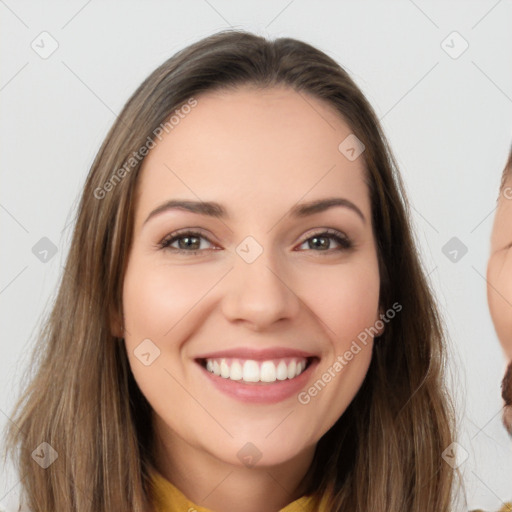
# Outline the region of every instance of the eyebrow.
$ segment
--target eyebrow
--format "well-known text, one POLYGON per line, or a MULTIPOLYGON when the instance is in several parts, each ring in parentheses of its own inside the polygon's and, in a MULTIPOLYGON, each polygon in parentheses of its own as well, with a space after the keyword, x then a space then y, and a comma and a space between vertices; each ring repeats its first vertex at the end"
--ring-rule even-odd
MULTIPOLYGON (((227 219, 229 216, 225 208, 218 203, 209 201, 173 200, 169 200, 159 206, 150 213, 144 222, 145 224, 152 218, 164 212, 172 210, 184 210, 192 213, 209 216, 221 219, 227 219)), ((333 197, 298 204, 291 208, 289 212, 291 216, 302 218, 307 216, 316 214, 337 206, 349 209, 356 213, 365 224, 366 219, 363 213, 354 203, 347 199, 343 198, 333 197)))

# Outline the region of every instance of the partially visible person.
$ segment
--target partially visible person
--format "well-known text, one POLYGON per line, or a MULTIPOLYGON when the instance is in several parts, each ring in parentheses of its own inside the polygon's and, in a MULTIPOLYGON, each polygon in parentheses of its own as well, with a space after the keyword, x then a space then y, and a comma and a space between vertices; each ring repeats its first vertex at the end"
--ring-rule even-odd
POLYGON ((502 384, 502 396, 505 402, 503 421, 508 432, 512 437, 512 147, 503 172, 491 239, 491 251, 487 269, 487 294, 490 311, 496 332, 509 363, 502 384))

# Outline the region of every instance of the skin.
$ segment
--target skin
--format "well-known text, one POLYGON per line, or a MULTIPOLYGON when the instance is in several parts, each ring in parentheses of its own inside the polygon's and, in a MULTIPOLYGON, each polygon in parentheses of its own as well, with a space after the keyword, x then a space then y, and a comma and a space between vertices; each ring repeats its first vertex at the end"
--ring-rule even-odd
POLYGON ((379 320, 379 275, 368 188, 364 180, 363 157, 350 162, 337 148, 352 130, 327 104, 284 87, 263 91, 245 87, 233 92, 206 93, 198 98, 198 105, 152 149, 143 162, 136 200, 134 234, 123 289, 124 336, 130 365, 137 383, 151 405, 157 438, 155 451, 160 472, 196 504, 221 512, 236 510, 243 512, 277 511, 302 495, 299 484, 311 463, 316 443, 344 412, 363 382, 372 356, 373 339, 306 406, 299 403, 296 395, 276 404, 248 404, 230 397, 215 389, 194 358, 207 352, 241 347, 264 348, 283 346, 315 353, 321 358, 306 386, 311 386, 350 346, 359 333, 379 320), (169 199, 216 201, 226 207, 230 218, 220 219, 176 209, 164 211, 145 222, 150 213, 169 199), (180 254, 158 246, 165 237, 182 228, 201 228, 204 235, 198 254, 180 254), (296 204, 335 196, 348 199, 362 211, 364 221, 350 208, 337 206, 301 219, 290 216, 288 211, 296 204), (353 249, 336 250, 340 245, 331 237, 327 250, 311 245, 311 236, 334 228, 353 242, 353 249), (263 249, 262 254, 250 264, 240 257, 235 248, 250 234, 263 249), (149 337, 161 352, 150 366, 143 365, 133 353, 137 346, 149 337), (263 455, 253 468, 246 467, 236 455, 250 441, 263 455))
POLYGON ((487 269, 487 296, 492 319, 499 339, 507 358, 512 361, 512 170, 511 168, 500 193, 491 236, 491 252, 487 269))

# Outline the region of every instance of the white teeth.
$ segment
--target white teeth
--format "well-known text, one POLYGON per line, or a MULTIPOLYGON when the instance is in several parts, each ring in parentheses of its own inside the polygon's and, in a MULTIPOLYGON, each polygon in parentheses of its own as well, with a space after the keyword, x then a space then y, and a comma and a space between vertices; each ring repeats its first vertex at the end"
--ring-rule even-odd
POLYGON ((274 364, 270 361, 266 361, 262 363, 260 371, 260 380, 263 382, 274 382, 276 379, 276 368, 274 364))
POLYGON ((288 377, 288 371, 286 363, 282 361, 278 364, 277 371, 277 379, 280 380, 286 380, 288 377))
POLYGON ((247 382, 259 382, 259 367, 257 362, 252 360, 245 360, 243 367, 243 375, 242 379, 247 382))
POLYGON ((220 375, 224 378, 229 378, 230 372, 229 366, 228 365, 225 360, 226 359, 222 359, 220 365, 220 375))
POLYGON ((282 381, 288 379, 292 379, 301 374, 305 368, 308 361, 304 358, 287 358, 263 361, 234 359, 230 358, 224 358, 220 359, 206 359, 206 370, 223 378, 237 381, 242 380, 245 382, 264 382, 271 383, 277 380, 282 381))
POLYGON ((296 360, 292 360, 288 366, 288 370, 287 374, 289 379, 290 379, 296 376, 296 371, 297 365, 295 361, 296 360))
POLYGON ((231 366, 230 368, 230 372, 229 379, 234 380, 241 380, 243 376, 242 368, 241 364, 237 361, 234 361, 231 366))

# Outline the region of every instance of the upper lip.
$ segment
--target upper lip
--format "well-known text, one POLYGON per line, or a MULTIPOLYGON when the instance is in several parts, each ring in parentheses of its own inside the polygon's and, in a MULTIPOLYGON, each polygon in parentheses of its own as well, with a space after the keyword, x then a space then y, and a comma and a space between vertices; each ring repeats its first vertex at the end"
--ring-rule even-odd
POLYGON ((283 347, 277 347, 262 349, 254 349, 246 347, 240 347, 202 354, 196 357, 195 359, 208 359, 231 358, 235 358, 253 360, 267 360, 291 357, 304 358, 319 357, 314 354, 309 352, 283 347))

